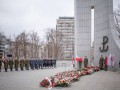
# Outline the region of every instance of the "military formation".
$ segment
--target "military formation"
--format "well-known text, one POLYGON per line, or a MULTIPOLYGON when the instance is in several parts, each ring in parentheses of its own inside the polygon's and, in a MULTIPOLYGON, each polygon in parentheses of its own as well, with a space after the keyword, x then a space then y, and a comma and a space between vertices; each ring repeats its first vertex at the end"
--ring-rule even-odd
POLYGON ((56 60, 50 59, 44 59, 42 60, 34 58, 34 59, 27 60, 29 59, 23 60, 25 59, 17 60, 18 59, 13 60, 11 59, 7 60, 7 59, 3 61, 4 60, 0 60, 0 71, 1 73, 1 68, 3 65, 5 72, 7 72, 9 68, 11 72, 12 70, 13 72, 13 68, 15 71, 21 70, 24 71, 22 70, 27 70, 32 69, 32 70, 36 69, 51 68, 55 68, 56 66, 56 60))

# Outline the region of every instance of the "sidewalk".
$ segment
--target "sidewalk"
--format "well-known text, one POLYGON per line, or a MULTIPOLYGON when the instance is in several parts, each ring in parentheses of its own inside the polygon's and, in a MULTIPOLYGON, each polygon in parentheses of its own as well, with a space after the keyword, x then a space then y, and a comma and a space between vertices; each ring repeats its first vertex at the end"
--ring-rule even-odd
MULTIPOLYGON (((47 88, 41 87, 39 85, 40 82, 44 77, 54 75, 59 72, 61 72, 67 70, 72 70, 72 67, 58 67, 60 68, 52 69, 46 69, 23 71, 4 72, 0 72, 0 90, 48 90, 47 88)), ((51 90, 120 90, 120 72, 116 71, 117 72, 109 71, 105 71, 101 70, 103 71, 96 72, 91 75, 82 76, 78 82, 76 82, 72 83, 70 87, 55 87, 51 90)))

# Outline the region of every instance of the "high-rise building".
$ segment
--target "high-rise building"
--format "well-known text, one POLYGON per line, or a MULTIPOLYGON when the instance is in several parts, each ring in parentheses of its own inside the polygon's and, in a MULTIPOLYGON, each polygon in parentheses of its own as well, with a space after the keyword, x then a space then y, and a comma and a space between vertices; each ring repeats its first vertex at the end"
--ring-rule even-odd
POLYGON ((1 32, 0 35, 0 60, 2 57, 2 53, 4 52, 6 58, 7 56, 9 51, 8 50, 9 43, 9 39, 6 38, 5 35, 4 36, 1 32))
POLYGON ((2 53, 5 49, 5 37, 1 32, 0 35, 0 60, 2 57, 2 53))
POLYGON ((63 59, 70 60, 72 57, 74 53, 74 17, 59 17, 59 19, 57 19, 56 31, 57 30, 61 32, 62 32, 63 38, 63 44, 62 48, 64 53, 63 58, 63 59))

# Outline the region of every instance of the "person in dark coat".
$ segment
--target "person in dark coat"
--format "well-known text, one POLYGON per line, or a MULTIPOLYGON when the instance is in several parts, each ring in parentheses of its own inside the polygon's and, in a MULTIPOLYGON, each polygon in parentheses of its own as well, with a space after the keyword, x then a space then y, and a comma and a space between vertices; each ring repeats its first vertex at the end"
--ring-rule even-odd
POLYGON ((39 68, 41 68, 42 70, 43 66, 43 60, 39 60, 39 68))
POLYGON ((88 65, 88 60, 87 56, 85 56, 84 61, 84 67, 87 67, 88 65))
POLYGON ((38 69, 38 60, 36 58, 34 61, 35 69, 38 69))
POLYGON ((19 60, 15 59, 14 64, 16 72, 17 71, 18 71, 19 64, 19 60))
POLYGON ((11 58, 9 61, 9 67, 12 72, 13 66, 13 60, 11 58))
POLYGON ((104 60, 103 56, 101 55, 99 62, 100 71, 101 70, 103 70, 103 66, 104 60))

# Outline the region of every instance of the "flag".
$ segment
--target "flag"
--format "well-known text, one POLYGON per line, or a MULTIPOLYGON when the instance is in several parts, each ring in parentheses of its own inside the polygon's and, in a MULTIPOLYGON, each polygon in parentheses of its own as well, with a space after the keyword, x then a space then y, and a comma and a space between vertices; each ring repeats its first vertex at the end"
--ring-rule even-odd
POLYGON ((77 61, 82 62, 82 57, 78 57, 77 55, 76 60, 77 61))
POLYGON ((114 59, 115 61, 114 57, 114 53, 111 57, 112 66, 114 67, 114 59))
POLYGON ((108 65, 111 66, 111 53, 108 58, 108 65))
POLYGON ((4 50, 2 53, 2 61, 4 62, 5 61, 4 50))

